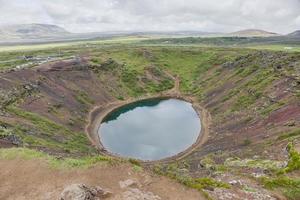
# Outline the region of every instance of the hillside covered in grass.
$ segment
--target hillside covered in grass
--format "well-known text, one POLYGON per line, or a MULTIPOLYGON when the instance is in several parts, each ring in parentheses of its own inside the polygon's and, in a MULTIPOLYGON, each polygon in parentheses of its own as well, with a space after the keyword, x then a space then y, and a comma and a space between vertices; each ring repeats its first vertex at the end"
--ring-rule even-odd
POLYGON ((85 133, 89 112, 96 106, 106 105, 112 102, 155 96, 173 88, 175 84, 175 78, 179 78, 179 87, 181 94, 189 98, 209 111, 212 116, 208 140, 184 159, 167 163, 158 163, 150 166, 156 173, 170 177, 188 186, 205 192, 207 196, 218 198, 227 194, 237 195, 241 198, 266 199, 270 196, 283 195, 289 199, 300 199, 299 185, 300 115, 300 54, 296 52, 267 51, 236 48, 191 47, 122 45, 95 45, 89 46, 74 46, 61 49, 56 48, 38 51, 6 52, 0 54, 0 147, 21 147, 30 148, 60 157, 78 157, 95 156, 101 153, 92 145, 85 133), (40 63, 39 59, 44 59, 45 55, 52 55, 56 60, 40 63))

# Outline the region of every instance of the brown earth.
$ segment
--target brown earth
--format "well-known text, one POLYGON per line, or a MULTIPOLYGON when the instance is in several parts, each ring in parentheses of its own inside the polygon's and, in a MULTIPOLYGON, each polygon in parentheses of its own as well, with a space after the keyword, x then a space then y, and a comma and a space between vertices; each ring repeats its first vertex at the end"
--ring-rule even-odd
POLYGON ((122 164, 115 166, 101 164, 85 169, 58 169, 50 168, 43 160, 26 160, 16 159, 14 160, 0 160, 0 170, 1 183, 0 192, 0 199, 11 200, 29 200, 27 199, 36 200, 48 200, 58 199, 61 193, 65 187, 72 184, 81 183, 91 186, 99 186, 106 189, 109 189, 113 194, 108 200, 124 192, 119 185, 119 181, 124 181, 129 179, 136 180, 141 184, 140 190, 150 192, 161 197, 164 200, 181 200, 185 199, 192 200, 199 200, 204 199, 198 191, 188 188, 167 178, 154 175, 146 171, 142 172, 137 172, 133 170, 131 165, 122 164))
MULTIPOLYGON (((38 114, 66 127, 73 131, 83 131, 85 125, 88 112, 92 107, 94 102, 101 102, 102 104, 106 104, 114 99, 106 89, 104 85, 99 79, 95 73, 88 69, 87 61, 83 59, 79 61, 69 60, 45 64, 35 68, 13 71, 0 74, 0 81, 1 89, 7 96, 7 101, 15 99, 22 109, 38 114), (88 97, 88 102, 80 102, 78 99, 81 93, 88 97), (24 88, 28 85, 37 89, 30 94, 24 88), (59 109, 53 113, 52 109, 58 106, 59 109)), ((7 114, 3 115, 0 115, 0 121, 3 121, 13 125, 16 124, 22 124, 33 131, 35 130, 34 125, 22 118, 14 115, 7 114)), ((64 154, 64 152, 60 150, 45 148, 41 146, 37 146, 31 145, 32 148, 40 149, 49 153, 56 154, 64 154)), ((66 139, 64 135, 50 139, 52 139, 57 142, 66 139)), ((43 134, 37 131, 36 135, 43 138, 43 134)))
MULTIPOLYGON (((224 164, 225 159, 229 157, 250 158, 259 157, 260 159, 277 160, 283 161, 287 159, 286 147, 288 140, 276 140, 279 136, 292 130, 296 130, 300 125, 300 106, 299 99, 295 94, 300 88, 299 76, 286 76, 283 70, 288 67, 288 63, 300 67, 297 63, 299 56, 295 58, 286 54, 276 53, 256 53, 247 57, 243 58, 230 66, 214 66, 206 74, 214 74, 217 69, 221 73, 213 78, 208 75, 206 85, 208 89, 205 94, 205 98, 200 101, 195 98, 190 100, 198 103, 210 112, 211 119, 204 123, 211 124, 208 137, 205 143, 194 148, 182 157, 178 157, 189 164, 188 171, 190 176, 197 177, 213 176, 214 170, 201 165, 202 158, 208 155, 213 156, 216 163, 224 164), (234 89, 238 89, 244 96, 251 96, 251 90, 244 91, 239 87, 252 79, 259 71, 245 77, 232 77, 236 72, 236 68, 244 68, 243 63, 258 65, 262 68, 267 67, 274 68, 277 78, 263 90, 263 95, 249 107, 223 116, 236 102, 235 96, 224 102, 224 98, 234 89), (259 114, 258 108, 263 108, 268 105, 274 105, 277 101, 284 103, 264 117, 259 114), (252 144, 244 145, 245 138, 249 140, 252 144), (248 60, 253 57, 254 61, 248 60), (282 69, 277 72, 277 68, 282 69), (270 146, 267 142, 272 142, 270 146), (291 59, 297 61, 289 61, 291 59)), ((126 101, 120 101, 111 95, 110 90, 106 87, 109 80, 116 90, 117 89, 116 78, 111 75, 102 80, 89 68, 87 63, 84 59, 80 61, 65 61, 49 64, 33 69, 28 69, 0 74, 0 84, 2 91, 10 91, 29 83, 37 85, 39 91, 38 95, 27 96, 19 103, 20 107, 33 113, 37 113, 74 131, 83 131, 88 121, 97 116, 88 117, 97 102, 98 106, 105 108, 109 105, 119 105, 134 100, 125 96, 126 101), (79 91, 83 91, 93 100, 86 104, 79 103, 76 97, 79 91), (55 105, 62 105, 58 113, 48 112, 55 105), (69 123, 75 121, 74 125, 69 123)), ((1 167, 11 169, 11 174, 0 174, 9 179, 5 187, 8 191, 13 189, 12 185, 14 180, 10 180, 14 173, 20 175, 16 179, 25 181, 19 173, 22 169, 16 162, 20 162, 26 166, 24 161, 7 161, 8 168, 5 161, 1 161, 1 167), (10 189, 6 188, 10 185, 10 189)), ((95 171, 90 172, 90 174, 84 175, 84 170, 73 172, 65 177, 55 170, 54 175, 77 180, 77 173, 88 179, 94 180, 95 171)), ((0 120, 14 124, 31 125, 26 121, 13 115, 0 115, 0 120)), ((245 176, 260 170, 247 168, 236 170, 238 178, 229 173, 230 178, 246 180, 245 176)), ((30 148, 40 149, 48 153, 61 155, 67 152, 61 151, 34 145, 30 148)), ((32 190, 28 184, 34 182, 15 182, 19 188, 26 186, 26 190, 32 190)), ((174 96, 178 95, 179 82, 176 82, 175 87, 171 91, 174 96)), ((0 141, 0 147, 6 147, 13 145, 6 142, 0 141)), ((36 165, 32 161, 30 170, 36 170, 36 165)), ((54 138, 57 142, 64 141, 65 138, 54 138)), ((63 186, 62 182, 56 189, 61 191, 63 186)), ((112 190, 118 184, 115 180, 115 186, 111 186, 112 190)), ((202 83, 196 83, 199 88, 202 83)), ((47 173, 53 169, 46 169, 47 173)), ((111 172, 122 173, 117 170, 111 172)), ((29 174, 25 176, 30 180, 29 174)), ((158 190, 152 192, 159 194, 158 190)), ((75 156, 81 155, 75 152, 75 156)), ((92 115, 97 114, 92 111, 92 115)))

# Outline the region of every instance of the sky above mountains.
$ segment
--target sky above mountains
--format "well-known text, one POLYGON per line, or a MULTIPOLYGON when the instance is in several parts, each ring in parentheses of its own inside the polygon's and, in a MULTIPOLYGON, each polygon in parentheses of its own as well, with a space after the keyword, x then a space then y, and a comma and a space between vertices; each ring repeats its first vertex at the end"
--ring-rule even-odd
POLYGON ((300 28, 300 0, 14 0, 10 1, 4 0, 0 0, 0 26, 14 24, 39 23, 54 24, 63 27, 69 31, 74 32, 131 31, 174 31, 191 30, 215 32, 230 32, 249 28, 262 29, 282 33, 288 33, 300 28))

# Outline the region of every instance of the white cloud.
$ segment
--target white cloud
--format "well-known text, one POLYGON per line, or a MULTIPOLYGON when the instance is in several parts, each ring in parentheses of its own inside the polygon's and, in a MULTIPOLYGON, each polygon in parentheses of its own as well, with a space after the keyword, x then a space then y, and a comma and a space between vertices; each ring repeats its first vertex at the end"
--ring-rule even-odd
POLYGON ((300 1, 298 0, 226 0, 120 0, 16 0, 10 1, 4 0, 0 0, 0 25, 6 24, 29 23, 50 23, 59 25, 64 27, 71 31, 77 32, 94 31, 121 31, 125 30, 134 31, 151 31, 189 30, 212 31, 223 31, 228 32, 246 28, 259 28, 277 32, 289 32, 299 28, 300 1))

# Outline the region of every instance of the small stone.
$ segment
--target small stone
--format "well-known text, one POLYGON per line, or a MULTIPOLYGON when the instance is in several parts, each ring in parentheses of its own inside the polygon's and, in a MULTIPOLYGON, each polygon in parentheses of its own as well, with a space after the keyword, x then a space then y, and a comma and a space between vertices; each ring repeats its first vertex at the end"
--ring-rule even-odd
POLYGON ((97 186, 92 189, 92 193, 97 197, 106 198, 110 197, 112 194, 112 192, 106 189, 104 189, 98 186, 97 186))
POLYGON ((121 189, 127 188, 130 187, 139 187, 139 184, 136 180, 128 179, 124 181, 120 181, 119 184, 121 189))
POLYGON ((161 200, 161 198, 159 196, 155 195, 151 192, 144 192, 136 188, 132 188, 126 191, 122 194, 122 198, 120 199, 125 200, 161 200))
POLYGON ((229 184, 233 185, 237 185, 241 186, 242 184, 243 183, 239 180, 231 180, 233 181, 229 181, 229 184))
POLYGON ((235 180, 231 180, 233 181, 229 181, 229 184, 234 185, 235 185, 239 182, 235 180))
POLYGON ((292 127, 296 125, 296 122, 294 121, 290 121, 284 124, 286 126, 292 127))

